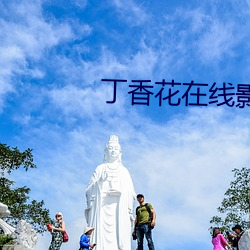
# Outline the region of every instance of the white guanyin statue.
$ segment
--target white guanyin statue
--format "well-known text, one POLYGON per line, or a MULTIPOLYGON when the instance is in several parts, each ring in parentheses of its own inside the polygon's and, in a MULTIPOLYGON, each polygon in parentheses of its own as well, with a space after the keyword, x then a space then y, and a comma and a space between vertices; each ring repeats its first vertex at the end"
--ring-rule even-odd
POLYGON ((131 229, 134 221, 133 214, 133 206, 135 198, 135 193, 133 184, 129 172, 123 165, 121 159, 121 148, 118 137, 112 134, 106 147, 104 153, 104 163, 98 166, 95 170, 86 189, 87 208, 85 211, 85 215, 88 226, 96 228, 91 235, 91 242, 96 244, 95 250, 102 250, 106 249, 113 250, 131 250, 131 229))

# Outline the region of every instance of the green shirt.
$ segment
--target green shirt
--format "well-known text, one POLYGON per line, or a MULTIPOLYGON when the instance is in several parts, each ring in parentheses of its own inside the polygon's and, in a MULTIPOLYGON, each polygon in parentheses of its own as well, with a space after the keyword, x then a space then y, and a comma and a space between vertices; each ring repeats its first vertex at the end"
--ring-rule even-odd
MULTIPOLYGON (((149 219, 149 214, 145 205, 145 203, 143 206, 139 206, 137 209, 137 223, 139 224, 143 224, 148 223, 149 219)), ((153 209, 152 205, 149 203, 147 203, 149 208, 151 209, 149 210, 153 209)))

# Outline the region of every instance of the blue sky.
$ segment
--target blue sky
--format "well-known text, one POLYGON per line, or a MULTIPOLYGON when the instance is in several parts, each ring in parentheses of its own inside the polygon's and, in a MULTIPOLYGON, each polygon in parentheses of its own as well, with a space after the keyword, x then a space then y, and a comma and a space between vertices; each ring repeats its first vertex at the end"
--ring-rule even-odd
MULTIPOLYGON (((154 83, 165 79, 167 83, 173 80, 182 84, 172 89, 172 93, 178 90, 180 99, 187 89, 183 83, 191 82, 209 84, 200 88, 205 97, 201 97, 201 102, 208 104, 210 95, 209 89, 215 81, 219 89, 223 87, 223 82, 232 84, 235 89, 230 92, 236 94, 238 84, 249 84, 250 67, 249 44, 250 0, 158 1, 113 0, 107 1, 72 0, 69 4, 62 0, 18 1, 1 1, 0 2, 0 134, 1 142, 21 149, 32 148, 38 168, 27 173, 19 170, 10 177, 15 180, 17 186, 26 185, 31 188, 31 198, 43 199, 53 215, 60 210, 63 214, 71 240, 63 245, 62 249, 77 249, 80 236, 85 226, 84 213, 86 205, 85 188, 96 166, 103 161, 104 147, 111 133, 119 136, 123 152, 123 162, 130 172, 137 193, 144 193, 147 201, 152 203, 157 214, 157 224, 153 235, 157 250, 196 249, 212 249, 209 231, 209 220, 214 215, 233 176, 231 170, 249 165, 250 133, 249 105, 242 108, 237 107, 237 95, 233 95, 234 107, 226 105, 217 106, 223 97, 216 103, 205 106, 186 106, 184 97, 179 106, 171 106, 166 99, 160 107, 156 95, 162 88, 154 83), (132 105, 131 90, 132 80, 152 80, 147 86, 153 86, 149 105, 132 105), (117 85, 117 101, 113 104, 107 104, 112 98, 114 85, 100 79, 122 79, 128 81, 117 85)), ((47 249, 50 242, 50 233, 45 233, 38 241, 37 250, 47 249)), ((163 98, 167 96, 169 86, 165 86, 163 98)), ((195 97, 190 95, 189 102, 195 102, 195 97)), ((197 87, 190 92, 197 93, 197 87)), ((176 95, 173 102, 178 100, 176 95)))

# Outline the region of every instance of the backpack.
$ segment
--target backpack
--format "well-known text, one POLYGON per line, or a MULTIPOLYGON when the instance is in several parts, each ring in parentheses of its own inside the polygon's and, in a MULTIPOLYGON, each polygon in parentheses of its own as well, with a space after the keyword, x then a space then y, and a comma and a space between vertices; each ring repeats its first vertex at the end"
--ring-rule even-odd
MULTIPOLYGON (((148 207, 148 203, 146 203, 142 206, 145 206, 147 210, 148 214, 149 212, 149 217, 148 224, 151 229, 155 228, 153 227, 155 226, 151 226, 151 223, 153 219, 153 215, 149 206, 148 207)), ((138 217, 138 210, 140 207, 139 205, 136 209, 136 214, 138 217)))

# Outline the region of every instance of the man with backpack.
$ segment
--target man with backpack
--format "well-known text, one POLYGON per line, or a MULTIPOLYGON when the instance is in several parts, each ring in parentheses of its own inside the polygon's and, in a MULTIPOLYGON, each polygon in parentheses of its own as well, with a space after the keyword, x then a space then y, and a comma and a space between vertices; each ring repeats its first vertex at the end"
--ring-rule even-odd
POLYGON ((152 229, 154 228, 156 220, 156 214, 151 204, 149 203, 145 203, 144 201, 144 197, 142 194, 138 194, 137 197, 137 201, 138 201, 140 205, 136 208, 136 214, 134 230, 132 235, 137 238, 138 246, 137 250, 143 250, 143 244, 144 234, 146 238, 147 239, 148 245, 149 250, 155 250, 154 245, 152 238, 152 229))

